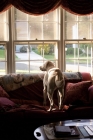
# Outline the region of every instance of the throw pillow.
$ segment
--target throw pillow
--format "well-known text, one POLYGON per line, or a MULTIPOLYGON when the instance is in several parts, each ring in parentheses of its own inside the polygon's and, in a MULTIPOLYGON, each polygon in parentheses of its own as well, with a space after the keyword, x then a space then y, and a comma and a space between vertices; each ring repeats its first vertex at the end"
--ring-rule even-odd
POLYGON ((76 105, 79 104, 77 105, 84 103, 82 104, 86 104, 88 101, 88 89, 90 85, 91 87, 92 82, 90 81, 81 81, 83 82, 73 83, 67 83, 65 91, 65 96, 64 97, 63 104, 66 105, 72 104, 76 105))
POLYGON ((0 108, 5 107, 14 107, 16 104, 12 101, 5 97, 0 97, 0 108))
POLYGON ((7 92, 0 86, 0 97, 5 97, 9 98, 9 96, 7 92))

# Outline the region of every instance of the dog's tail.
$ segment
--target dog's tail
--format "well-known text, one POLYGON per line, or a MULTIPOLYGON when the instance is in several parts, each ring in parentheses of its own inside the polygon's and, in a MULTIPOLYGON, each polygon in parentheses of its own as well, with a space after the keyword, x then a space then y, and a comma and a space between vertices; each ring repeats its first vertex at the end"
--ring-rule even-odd
POLYGON ((62 77, 62 74, 60 70, 58 69, 56 70, 55 71, 55 83, 57 88, 63 87, 65 85, 64 80, 65 82, 64 77, 63 75, 62 77))

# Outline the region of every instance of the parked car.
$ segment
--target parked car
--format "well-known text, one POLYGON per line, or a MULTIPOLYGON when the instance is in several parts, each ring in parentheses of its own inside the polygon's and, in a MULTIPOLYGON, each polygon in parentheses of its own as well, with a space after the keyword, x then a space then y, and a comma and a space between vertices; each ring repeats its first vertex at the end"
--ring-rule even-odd
POLYGON ((29 48, 27 46, 23 46, 20 48, 20 52, 27 52, 27 48, 29 48))
MULTIPOLYGON (((28 45, 16 45, 15 51, 18 52, 22 52, 20 53, 24 52, 27 52, 28 50, 28 45)), ((31 51, 31 46, 30 48, 30 53, 31 51)))
POLYGON ((4 50, 5 48, 5 46, 1 45, 0 44, 0 49, 4 50))

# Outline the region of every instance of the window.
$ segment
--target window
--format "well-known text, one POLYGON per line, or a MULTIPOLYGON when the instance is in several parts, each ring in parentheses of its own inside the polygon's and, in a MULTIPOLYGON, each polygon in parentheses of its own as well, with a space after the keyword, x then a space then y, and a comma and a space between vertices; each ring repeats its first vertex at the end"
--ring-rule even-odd
POLYGON ((66 29, 65 35, 65 39, 81 39, 85 38, 88 39, 92 39, 93 37, 93 32, 92 34, 93 30, 93 15, 85 16, 79 16, 71 14, 65 11, 65 21, 64 19, 65 25, 65 31, 66 29))
POLYGON ((35 16, 26 14, 16 9, 14 9, 15 20, 14 21, 15 32, 14 36, 15 56, 15 72, 18 73, 28 73, 33 72, 33 73, 37 72, 41 72, 40 71, 39 67, 45 62, 43 61, 49 60, 54 62, 55 66, 58 66, 58 41, 57 41, 59 38, 59 23, 58 9, 48 14, 43 15, 39 16, 35 16))
POLYGON ((40 66, 41 65, 47 60, 53 61, 56 67, 58 64, 58 55, 57 57, 58 52, 57 45, 58 47, 57 42, 52 41, 54 42, 48 41, 49 42, 40 41, 36 41, 30 42, 31 41, 27 42, 20 42, 22 43, 16 42, 15 45, 15 65, 16 73, 30 73, 41 72, 39 68, 40 66))
POLYGON ((6 73, 7 67, 7 60, 6 55, 7 57, 6 52, 6 43, 4 44, 5 43, 1 44, 0 42, 0 73, 1 75, 6 73))
POLYGON ((11 9, 6 11, 1 14, 0 15, 0 30, 1 34, 0 35, 0 75, 2 75, 8 73, 30 73, 41 72, 39 68, 39 66, 45 62, 47 60, 54 62, 55 66, 60 68, 63 71, 81 71, 90 72, 92 76, 93 74, 93 15, 84 16, 80 16, 74 15, 63 10, 65 12, 60 12, 61 9, 59 8, 50 13, 38 16, 29 15, 20 11, 13 7, 11 9))
POLYGON ((59 17, 58 13, 59 13, 58 9, 48 14, 43 15, 39 16, 35 16, 26 14, 20 11, 15 8, 14 11, 15 33, 15 40, 58 40, 59 38, 59 17))
POLYGON ((93 15, 85 16, 81 16, 73 15, 67 12, 65 12, 65 31, 66 29, 65 36, 65 47, 66 63, 66 71, 72 71, 70 72, 77 71, 84 72, 90 72, 92 76, 93 74, 93 43, 92 36, 93 28, 92 30, 93 20, 93 15))
POLYGON ((25 13, 24 13, 17 9, 13 7, 9 10, 11 11, 6 11, 2 13, 4 14, 0 14, 0 30, 2 33, 0 36, 0 65, 0 75, 7 73, 30 73, 41 72, 39 68, 46 60, 49 60, 54 62, 55 66, 58 66, 58 40, 60 39, 59 34, 59 29, 60 25, 59 20, 59 9, 57 9, 54 11, 48 14, 37 16, 29 15, 25 13), (11 22, 10 20, 11 18, 11 22))
POLYGON ((8 11, 1 13, 0 16, 0 75, 5 74, 7 70, 7 50, 6 52, 7 46, 7 42, 9 39, 9 34, 8 30, 9 26, 8 17, 8 11))

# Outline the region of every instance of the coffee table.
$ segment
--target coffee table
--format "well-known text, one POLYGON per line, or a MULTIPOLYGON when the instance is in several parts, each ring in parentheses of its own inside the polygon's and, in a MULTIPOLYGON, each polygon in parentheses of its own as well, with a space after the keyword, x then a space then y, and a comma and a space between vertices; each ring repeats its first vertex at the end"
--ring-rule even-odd
POLYGON ((34 135, 37 140, 93 140, 93 136, 90 137, 88 133, 87 134, 87 130, 86 132, 84 128, 86 126, 93 126, 93 119, 83 119, 85 120, 81 119, 77 119, 79 120, 70 120, 55 122, 47 124, 44 125, 39 127, 36 129, 35 128, 34 135), (56 125, 65 126, 69 126, 71 127, 76 126, 77 129, 79 134, 78 136, 77 136, 72 137, 74 136, 67 137, 69 136, 65 137, 61 137, 59 139, 59 137, 57 138, 54 133, 54 126, 56 125))

